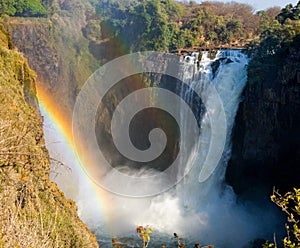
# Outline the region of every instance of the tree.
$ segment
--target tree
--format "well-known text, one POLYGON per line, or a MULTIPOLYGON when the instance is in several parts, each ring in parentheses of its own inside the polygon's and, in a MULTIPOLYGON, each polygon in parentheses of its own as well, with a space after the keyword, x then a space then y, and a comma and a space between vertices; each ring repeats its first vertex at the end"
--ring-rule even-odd
POLYGON ((16 11, 15 4, 15 0, 5 0, 0 2, 0 15, 4 15, 4 14, 12 16, 15 15, 16 11))
MULTIPOLYGON (((288 224, 286 224, 287 235, 288 236, 283 239, 283 242, 284 248, 295 248, 300 247, 300 228, 299 224, 300 218, 300 189, 297 189, 295 187, 293 192, 289 192, 284 195, 281 195, 277 190, 273 190, 273 195, 272 193, 271 199, 275 204, 281 208, 284 213, 286 213, 287 217, 288 224)), ((276 243, 266 243, 265 248, 270 247, 277 247, 276 243)))
POLYGON ((16 8, 17 10, 16 15, 36 17, 34 16, 45 16, 47 13, 46 9, 43 6, 40 1, 41 0, 24 0, 24 2, 20 0, 17 0, 18 4, 16 4, 16 8))
MULTIPOLYGON (((254 61, 263 60, 261 59, 267 58, 274 63, 274 62, 270 56, 278 55, 276 60, 279 61, 285 57, 282 55, 286 50, 287 47, 295 42, 295 38, 300 34, 300 20, 297 19, 299 15, 298 11, 300 8, 300 2, 294 7, 288 4, 273 20, 264 10, 258 13, 262 21, 260 26, 262 31, 259 40, 253 42, 248 46, 252 48, 247 51, 250 51, 250 55, 254 55, 254 61)), ((250 63, 248 68, 251 68, 251 61, 250 63)))
POLYGON ((300 0, 297 5, 293 7, 293 5, 291 4, 286 5, 286 7, 282 9, 281 13, 276 17, 278 21, 282 24, 284 24, 287 19, 295 20, 299 20, 300 18, 300 0))
POLYGON ((0 3, 0 15, 6 14, 12 16, 21 16, 30 17, 45 16, 47 13, 46 9, 45 9, 40 1, 41 0, 2 0, 0 3))

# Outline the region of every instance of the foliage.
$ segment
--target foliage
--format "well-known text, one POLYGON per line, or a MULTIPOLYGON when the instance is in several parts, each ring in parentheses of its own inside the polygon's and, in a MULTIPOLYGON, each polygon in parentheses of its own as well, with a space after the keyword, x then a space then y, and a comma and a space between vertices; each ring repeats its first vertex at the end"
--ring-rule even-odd
MULTIPOLYGON (((288 224, 286 224, 287 235, 288 236, 283 239, 283 242, 284 248, 295 248, 300 247, 300 228, 299 224, 300 218, 300 189, 297 189, 295 187, 293 192, 289 192, 284 195, 281 195, 278 191, 274 190, 271 199, 275 204, 281 208, 283 212, 287 215, 288 224)), ((269 243, 267 242, 264 246, 265 248, 272 247, 277 247, 276 241, 273 243, 269 243)))
POLYGON ((252 41, 247 47, 248 54, 252 59, 248 66, 248 72, 249 84, 267 81, 271 84, 275 82, 279 71, 285 63, 286 59, 290 53, 292 57, 295 50, 299 49, 300 27, 299 12, 295 11, 299 6, 299 2, 293 9, 294 16, 288 15, 292 19, 288 18, 283 22, 279 22, 277 18, 287 11, 284 9, 276 16, 271 16, 265 12, 259 12, 258 14, 261 18, 261 33, 259 38, 252 41))
POLYGON ((257 13, 261 18, 261 22, 260 27, 261 34, 259 39, 252 42, 249 46, 249 54, 255 58, 259 56, 261 58, 276 54, 280 52, 287 46, 294 41, 294 40, 300 33, 300 0, 297 5, 294 7, 290 4, 285 7, 275 18, 270 16, 267 12, 261 11, 257 13))
POLYGON ((200 4, 193 2, 188 3, 176 2, 172 0, 125 1, 115 0, 102 0, 98 1, 90 0, 96 11, 95 20, 101 24, 102 36, 97 42, 106 41, 106 39, 115 40, 115 43, 120 43, 125 44, 127 51, 148 50, 156 50, 167 51, 192 47, 212 47, 222 45, 243 44, 253 37, 258 35, 260 16, 254 14, 252 7, 246 4, 241 4, 234 2, 229 3, 213 2, 204 2, 200 4))
POLYGON ((43 121, 38 110, 28 103, 35 103, 35 82, 36 74, 29 67, 26 59, 17 51, 9 49, 9 38, 5 38, 8 34, 0 27, 0 37, 2 36, 0 48, 0 176, 0 247, 17 247, 21 248, 36 247, 46 248, 71 247, 98 247, 95 236, 88 231, 86 226, 78 219, 75 203, 66 199, 64 195, 57 187, 55 183, 51 183, 49 178, 50 168, 49 155, 45 147, 42 125, 43 121))
POLYGON ((16 16, 35 17, 44 16, 48 13, 47 12, 45 8, 40 1, 41 0, 2 0, 0 3, 0 16, 3 15, 16 16))
MULTIPOLYGON (((266 87, 271 87, 276 90, 276 84, 283 82, 282 77, 288 83, 291 79, 294 83, 299 67, 299 51, 300 45, 299 12, 300 2, 294 7, 289 5, 280 11, 273 9, 266 11, 261 11, 256 14, 260 17, 260 37, 251 42, 248 48, 248 53, 252 58, 248 66, 248 85, 255 84, 255 89, 266 87)), ((288 224, 286 225, 287 235, 283 240, 283 244, 284 248, 293 248, 300 247, 300 231, 299 227, 300 213, 300 189, 294 189, 294 191, 281 195, 278 191, 274 191, 271 200, 276 204, 287 214, 288 220, 288 224)), ((278 247, 274 236, 274 241, 270 243, 267 241, 263 248, 274 247, 278 247)))
POLYGON ((296 6, 291 5, 293 4, 289 4, 284 8, 283 8, 281 12, 276 18, 281 24, 284 24, 288 19, 293 20, 299 20, 300 18, 300 0, 296 6))

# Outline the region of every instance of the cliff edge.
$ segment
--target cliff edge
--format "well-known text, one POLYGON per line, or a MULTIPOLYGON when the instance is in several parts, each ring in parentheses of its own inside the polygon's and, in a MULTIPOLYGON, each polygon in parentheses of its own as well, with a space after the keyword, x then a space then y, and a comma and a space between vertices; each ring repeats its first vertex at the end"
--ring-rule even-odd
POLYGON ((50 160, 48 152, 45 146, 42 125, 43 121, 36 106, 35 87, 36 74, 29 67, 26 59, 17 50, 12 50, 10 38, 1 25, 0 28, 0 154, 0 247, 70 247, 99 247, 96 238, 81 221, 78 216, 75 203, 67 199, 54 183, 49 180, 50 166, 50 160))
POLYGON ((244 94, 244 100, 240 105, 233 134, 233 144, 232 157, 229 163, 227 174, 227 179, 234 188, 237 193, 241 194, 265 192, 268 196, 272 191, 272 187, 280 188, 283 191, 287 191, 294 187, 300 187, 299 180, 300 169, 299 165, 300 157, 300 129, 299 127, 300 119, 300 37, 299 35, 287 46, 282 48, 282 51, 276 55, 253 60, 250 65, 248 73, 248 84, 245 89, 244 94))

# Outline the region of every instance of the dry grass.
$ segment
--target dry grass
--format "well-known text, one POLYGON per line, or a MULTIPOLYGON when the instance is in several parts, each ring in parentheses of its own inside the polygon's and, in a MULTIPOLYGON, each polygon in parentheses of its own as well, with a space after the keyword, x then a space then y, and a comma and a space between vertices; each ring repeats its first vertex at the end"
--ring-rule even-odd
POLYGON ((9 248, 60 248, 64 247, 81 248, 98 247, 95 237, 80 220, 77 215, 77 209, 75 203, 65 198, 64 194, 57 188, 56 184, 50 182, 49 176, 50 172, 50 160, 48 152, 45 147, 42 126, 42 119, 37 110, 28 104, 24 99, 32 96, 24 96, 26 92, 34 95, 35 73, 29 69, 27 62, 18 52, 6 49, 0 46, 0 247, 9 248))
MULTIPOLYGON (((21 191, 21 195, 17 195, 17 192, 13 188, 11 189, 8 187, 1 192, 0 197, 0 210, 1 214, 0 223, 1 227, 0 234, 0 246, 9 248, 13 247, 28 248, 38 247, 42 248, 51 247, 59 248, 58 244, 49 238, 56 232, 56 218, 46 225, 44 222, 43 209, 41 204, 37 204, 37 206, 27 206, 26 211, 24 208, 24 201, 26 201, 26 191, 21 191), (19 200, 11 202, 14 198, 19 200), (15 196, 11 194, 15 192, 15 196)), ((57 210, 55 214, 57 217, 57 210)))

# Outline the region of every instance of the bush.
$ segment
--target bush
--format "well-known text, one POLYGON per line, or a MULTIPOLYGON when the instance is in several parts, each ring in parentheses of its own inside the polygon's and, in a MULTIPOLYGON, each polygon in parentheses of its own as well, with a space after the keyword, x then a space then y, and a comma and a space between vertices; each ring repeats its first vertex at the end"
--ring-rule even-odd
MULTIPOLYGON (((288 224, 286 224, 287 235, 288 236, 283 239, 283 242, 284 248, 295 248, 300 247, 300 230, 299 226, 300 216, 300 189, 297 189, 295 187, 293 192, 289 192, 284 195, 282 195, 276 190, 273 191, 273 195, 271 196, 271 200, 282 209, 282 211, 286 213, 287 214, 287 218, 288 224)), ((277 247, 276 242, 274 243, 266 243, 263 248, 273 247, 277 247)))
POLYGON ((5 15, 14 16, 35 17, 45 16, 47 15, 47 11, 46 10, 40 1, 41 0, 2 0, 0 3, 0 14, 1 16, 7 14, 5 15))

